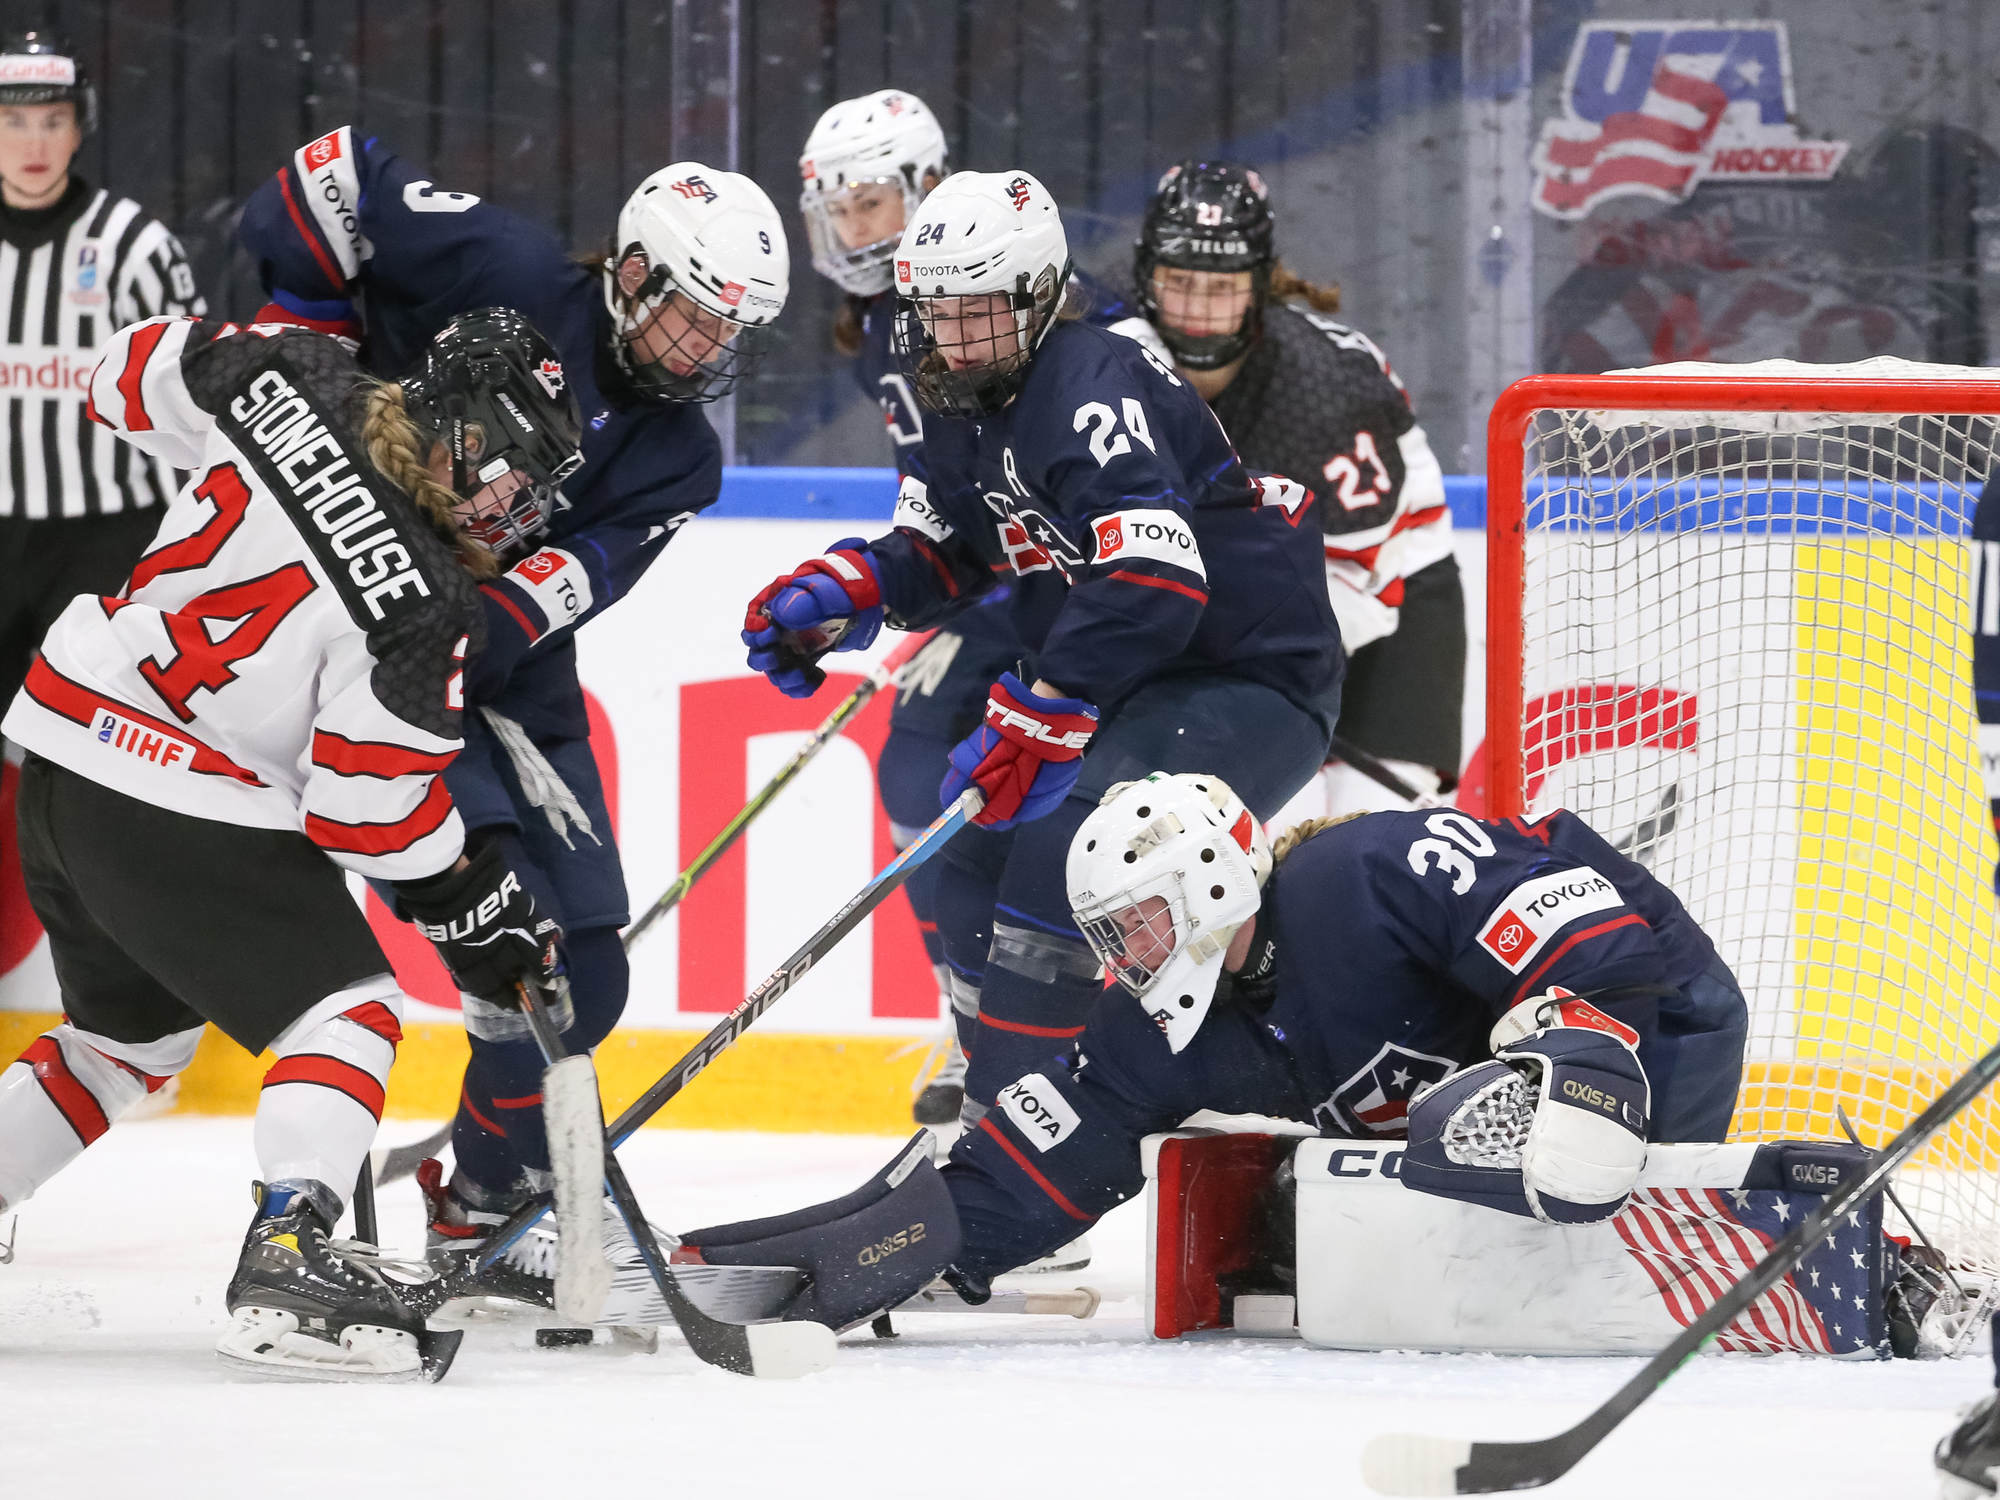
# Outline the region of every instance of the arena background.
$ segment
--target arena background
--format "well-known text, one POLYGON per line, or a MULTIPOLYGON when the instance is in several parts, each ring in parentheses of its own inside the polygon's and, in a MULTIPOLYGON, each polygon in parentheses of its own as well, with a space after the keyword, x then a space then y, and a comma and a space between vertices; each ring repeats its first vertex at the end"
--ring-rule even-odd
MULTIPOLYGON (((79 170, 154 207, 183 237, 212 308, 244 315, 262 298, 232 236, 244 197, 292 148, 347 122, 428 166, 437 181, 552 223, 579 248, 603 243, 625 192, 650 169, 686 156, 752 173, 777 200, 793 242, 793 291, 774 358, 718 419, 736 464, 718 516, 689 527, 635 595, 581 637, 635 905, 647 902, 837 699, 792 706, 744 674, 730 620, 773 569, 890 507, 885 455, 879 417, 825 337, 838 293, 809 269, 796 208, 796 155, 816 114, 834 100, 892 84, 921 94, 943 118, 959 166, 1030 168, 1056 193, 1080 264, 1121 279, 1143 201, 1161 168, 1185 153, 1229 154, 1259 166, 1271 183, 1284 259, 1300 274, 1342 284, 1346 317, 1388 350, 1455 485, 1475 660, 1482 644, 1481 484, 1485 411, 1506 382, 1535 370, 1598 370, 1681 358, 1842 360, 1878 353, 1986 364, 2000 305, 2000 163, 1985 114, 2000 65, 2000 16, 1980 1, 1781 0, 1595 5, 1583 0, 680 0, 97 0, 8 10, 8 20, 50 18, 74 36, 100 82, 104 117, 79 170), (1648 85, 1679 79, 1696 124, 1648 85), (1668 138, 1636 171, 1630 140, 1668 138)), ((887 717, 877 709, 774 809, 735 858, 637 953, 630 1022, 600 1058, 613 1107, 653 1077, 867 876, 887 852, 867 767, 887 717)), ((878 931, 857 934, 661 1121, 688 1126, 893 1130, 905 1116, 912 1040, 935 1026, 935 998, 900 902, 878 931)), ((0 1047, 26 1042, 54 1006, 53 982, 11 869, 0 869, 0 1047)), ((435 1116, 449 1108, 464 1043, 447 1008, 419 1009, 391 1087, 390 1113, 435 1116)), ((214 1038, 182 1089, 182 1108, 248 1109, 259 1071, 214 1038)), ((434 960, 405 940, 395 954, 414 994, 445 999, 434 960)), ((1468 690, 1468 746, 1478 743, 1477 668, 1468 690)), ((34 373, 0 365, 0 387, 34 373)))

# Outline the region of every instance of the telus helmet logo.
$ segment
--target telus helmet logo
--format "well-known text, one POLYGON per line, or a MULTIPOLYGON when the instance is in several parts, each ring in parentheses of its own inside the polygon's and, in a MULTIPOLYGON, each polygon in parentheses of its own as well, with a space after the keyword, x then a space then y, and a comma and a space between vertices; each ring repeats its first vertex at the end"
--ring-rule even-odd
POLYGON ((1008 191, 1014 207, 1019 211, 1024 211, 1031 199, 1031 191, 1026 177, 1017 177, 1008 184, 1008 191))
POLYGON ((713 203, 719 195, 700 175, 694 175, 671 184, 673 190, 687 200, 700 199, 705 202, 713 203))
POLYGON ((537 381, 551 398, 559 397, 566 386, 566 377, 562 366, 558 361, 551 358, 543 358, 533 373, 537 381))

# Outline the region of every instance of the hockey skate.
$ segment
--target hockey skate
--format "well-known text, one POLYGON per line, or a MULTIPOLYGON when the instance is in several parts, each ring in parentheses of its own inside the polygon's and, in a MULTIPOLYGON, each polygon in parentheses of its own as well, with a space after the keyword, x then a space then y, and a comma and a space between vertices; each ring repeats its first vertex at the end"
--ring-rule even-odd
POLYGON ((322 1183, 257 1185, 259 1207, 225 1298, 234 1323, 216 1347, 226 1367, 261 1377, 327 1381, 436 1382, 448 1371, 462 1334, 428 1330, 421 1314, 406 1305, 372 1268, 342 1256, 330 1245, 330 1226, 339 1202, 322 1183))
POLYGON ((1006 1274, 1012 1276, 1044 1275, 1085 1269, 1091 1264, 1092 1250, 1087 1235, 1079 1235, 1076 1239, 1056 1248, 1043 1257, 1025 1264, 1006 1274))
POLYGON ((955 1025, 948 1020, 944 1032, 928 1052, 919 1068, 912 1107, 914 1122, 937 1130, 948 1150, 950 1140, 941 1128, 957 1126, 964 1095, 967 1060, 959 1045, 955 1025))
POLYGON ((405 1293, 408 1301, 428 1312, 461 1299, 493 1298, 541 1309, 553 1309, 557 1236, 546 1220, 531 1227, 490 1265, 480 1265, 490 1232, 504 1222, 520 1200, 475 1202, 457 1187, 445 1184, 441 1162, 428 1157, 417 1166, 415 1177, 425 1202, 428 1219, 425 1256, 433 1277, 405 1293))
POLYGON ((1962 1352, 1988 1321, 2000 1302, 2000 1277, 1965 1266, 1951 1266, 1938 1251, 1924 1244, 1901 1247, 1885 1303, 1892 1354, 1900 1358, 1929 1359, 1954 1356, 1962 1352))
POLYGON ((1957 1427, 1938 1444, 1933 1461, 1939 1473, 1939 1500, 1982 1500, 1996 1494, 1996 1476, 2000 1476, 2000 1394, 1991 1393, 1968 1409, 1957 1427))

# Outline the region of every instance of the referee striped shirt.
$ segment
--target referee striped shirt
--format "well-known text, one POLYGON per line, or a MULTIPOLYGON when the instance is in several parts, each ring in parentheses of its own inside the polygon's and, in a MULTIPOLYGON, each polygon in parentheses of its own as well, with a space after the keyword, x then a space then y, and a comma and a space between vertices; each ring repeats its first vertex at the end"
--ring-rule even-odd
POLYGON ((41 212, 0 211, 0 397, 4 397, 4 421, 0 421, 0 515, 36 519, 71 518, 165 505, 180 487, 171 467, 121 442, 87 415, 89 377, 101 346, 117 329, 158 314, 204 314, 184 252, 169 230, 137 204, 74 178, 61 202, 41 212))

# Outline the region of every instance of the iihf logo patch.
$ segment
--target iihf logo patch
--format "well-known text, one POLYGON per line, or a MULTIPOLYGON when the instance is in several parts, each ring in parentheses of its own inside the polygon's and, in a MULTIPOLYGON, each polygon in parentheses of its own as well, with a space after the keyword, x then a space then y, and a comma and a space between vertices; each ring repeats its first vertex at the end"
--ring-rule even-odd
POLYGON ((1019 211, 1025 210, 1031 200, 1031 190, 1026 177, 1017 177, 1008 184, 1008 190, 1014 207, 1019 211))
POLYGON ((550 398, 559 397, 565 388, 566 380, 563 368, 559 362, 553 359, 546 358, 541 360, 538 366, 533 372, 535 378, 550 398))
POLYGON ((72 303, 82 306, 98 306, 106 300, 106 294, 101 284, 101 262, 99 241, 93 239, 83 241, 79 246, 71 283, 67 295, 72 303))
POLYGON ((1452 1060, 1386 1042, 1370 1061, 1348 1078, 1314 1113, 1335 1130, 1358 1136, 1402 1134, 1407 1125, 1409 1099, 1421 1088, 1440 1081, 1456 1069, 1452 1060))
POLYGON ((691 200, 698 198, 705 202, 713 203, 719 197, 715 190, 698 174, 673 183, 672 189, 685 198, 691 200))

